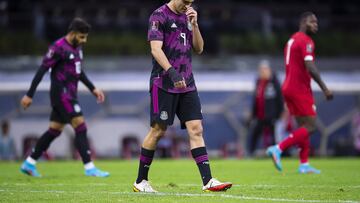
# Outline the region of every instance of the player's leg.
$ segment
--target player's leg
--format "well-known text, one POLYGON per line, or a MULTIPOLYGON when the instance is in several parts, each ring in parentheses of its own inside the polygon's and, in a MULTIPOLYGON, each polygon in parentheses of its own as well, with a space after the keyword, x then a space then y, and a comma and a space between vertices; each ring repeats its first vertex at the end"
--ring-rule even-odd
POLYGON ((202 191, 225 191, 230 188, 231 188, 232 184, 228 182, 223 183, 212 177, 211 172, 209 160, 205 144, 203 137, 203 128, 200 120, 191 120, 185 122, 186 128, 188 132, 189 136, 190 143, 191 153, 197 165, 202 179, 203 184, 202 191))
POLYGON ((138 176, 133 186, 133 192, 158 192, 152 188, 148 181, 148 174, 154 155, 158 141, 164 136, 168 125, 172 125, 175 115, 175 109, 177 108, 177 104, 179 95, 177 94, 172 94, 164 91, 154 85, 150 94, 151 98, 150 113, 150 125, 151 127, 142 144, 141 152, 139 160, 138 176))
MULTIPOLYGON (((316 169, 310 165, 308 160, 310 148, 310 139, 308 138, 303 140, 298 144, 298 145, 300 149, 299 155, 300 159, 300 165, 298 169, 298 172, 303 174, 312 173, 318 174, 322 171, 316 169)), ((306 128, 310 135, 315 131, 316 127, 316 118, 314 117, 296 117, 297 122, 299 126, 303 126, 306 128)))
POLYGON ((59 115, 58 111, 54 108, 53 109, 50 118, 50 122, 48 130, 45 132, 43 134, 38 140, 34 149, 30 156, 28 156, 21 166, 21 171, 26 174, 32 176, 36 177, 40 177, 41 176, 38 172, 36 168, 36 165, 37 161, 42 155, 49 147, 52 142, 60 135, 64 127, 64 122, 59 115))
POLYGON ((102 171, 95 167, 95 166, 91 159, 91 152, 88 139, 87 136, 87 127, 83 116, 76 116, 71 119, 71 124, 75 131, 75 145, 82 159, 84 166, 85 170, 85 174, 86 176, 105 177, 109 176, 109 173, 105 171, 102 171))
POLYGON ((154 190, 148 182, 148 174, 154 155, 158 141, 165 135, 165 132, 167 128, 167 126, 163 124, 154 123, 144 140, 142 145, 139 163, 138 174, 138 176, 135 183, 134 184, 133 190, 136 192, 156 192, 158 191, 154 190))
POLYGON ((250 135, 250 142, 249 151, 250 155, 254 155, 253 154, 256 148, 259 136, 260 136, 263 131, 263 122, 260 120, 256 119, 256 122, 251 134, 250 135))
POLYGON ((203 136, 203 132, 201 106, 199 97, 197 91, 193 91, 181 95, 179 99, 179 107, 177 110, 177 114, 180 120, 182 128, 186 127, 189 137, 191 153, 198 167, 201 177, 203 184, 202 191, 225 191, 230 188, 231 188, 232 184, 230 183, 223 183, 214 178, 212 178, 209 160, 203 136))
POLYGON ((281 159, 281 153, 285 150, 291 147, 291 146, 298 145, 305 140, 309 138, 309 134, 314 130, 316 113, 314 107, 314 99, 310 96, 301 96, 284 94, 284 98, 287 106, 291 114, 296 116, 300 122, 299 128, 292 132, 288 137, 283 140, 277 145, 272 146, 267 149, 267 154, 271 157, 276 168, 280 171, 282 170, 281 159), (305 119, 307 122, 304 123, 301 121, 305 119), (301 115, 307 115, 305 116, 299 116, 301 115))

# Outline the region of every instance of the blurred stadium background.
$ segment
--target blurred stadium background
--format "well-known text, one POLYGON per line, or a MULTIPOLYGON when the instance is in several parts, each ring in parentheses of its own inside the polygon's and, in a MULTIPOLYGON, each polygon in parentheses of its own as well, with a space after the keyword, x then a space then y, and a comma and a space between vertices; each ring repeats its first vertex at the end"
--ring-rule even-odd
MULTIPOLYGON (((312 154, 325 156, 360 155, 360 146, 356 147, 356 139, 360 140, 360 6, 357 1, 317 0, 288 1, 280 0, 238 1, 232 0, 196 0, 195 6, 199 13, 199 23, 205 42, 204 55, 194 56, 193 65, 203 107, 205 140, 212 156, 227 157, 246 157, 248 128, 243 124, 250 113, 252 95, 258 62, 267 58, 281 80, 284 74, 283 53, 283 46, 292 33, 297 31, 299 14, 308 10, 315 12, 319 19, 319 32, 315 37, 317 57, 317 64, 325 80, 335 92, 335 101, 325 102, 319 89, 314 86, 319 116, 317 133, 312 136, 312 154)), ((83 86, 79 95, 81 104, 89 127, 89 135, 92 147, 99 158, 130 158, 137 155, 139 145, 149 129, 148 113, 149 109, 148 81, 152 67, 148 44, 146 40, 148 18, 152 11, 167 1, 141 0, 73 0, 54 1, 50 0, 0 0, 0 118, 9 120, 11 125, 11 136, 15 139, 17 154, 20 159, 28 153, 35 141, 47 127, 50 108, 48 95, 49 75, 45 76, 34 98, 34 103, 26 112, 20 108, 19 101, 29 86, 32 78, 40 64, 42 56, 46 53, 48 44, 66 34, 67 26, 71 19, 76 16, 84 17, 93 27, 88 43, 84 47, 86 71, 95 84, 106 91, 107 100, 104 105, 99 105, 83 86)), ((171 156, 175 157, 188 156, 186 131, 179 131, 179 123, 175 122, 175 126, 168 131, 169 135, 159 146, 165 149, 171 149, 171 156)), ((73 147, 73 130, 68 127, 49 149, 48 157, 67 158, 76 157, 73 147)), ((263 148, 261 142, 258 147, 263 148)))

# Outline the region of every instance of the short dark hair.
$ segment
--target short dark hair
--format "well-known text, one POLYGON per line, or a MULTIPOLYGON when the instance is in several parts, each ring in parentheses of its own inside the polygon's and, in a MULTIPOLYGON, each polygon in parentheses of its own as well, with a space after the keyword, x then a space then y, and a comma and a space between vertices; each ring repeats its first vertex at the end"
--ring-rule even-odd
POLYGON ((91 25, 89 24, 84 20, 81 18, 77 17, 73 19, 69 26, 68 31, 71 32, 71 31, 83 33, 84 34, 89 33, 90 29, 91 29, 91 25))
POLYGON ((314 14, 314 13, 310 11, 305 11, 307 12, 303 12, 300 16, 299 22, 301 23, 302 22, 308 17, 316 14, 314 14))

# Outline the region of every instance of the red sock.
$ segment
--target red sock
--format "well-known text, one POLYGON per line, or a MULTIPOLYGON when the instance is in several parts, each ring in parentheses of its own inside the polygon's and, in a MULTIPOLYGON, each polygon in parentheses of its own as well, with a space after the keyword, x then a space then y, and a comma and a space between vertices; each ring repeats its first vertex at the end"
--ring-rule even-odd
POLYGON ((303 164, 308 163, 308 160, 310 148, 310 141, 308 137, 307 139, 305 139, 299 144, 300 150, 299 155, 300 159, 300 163, 303 164))
POLYGON ((308 139, 309 134, 306 128, 304 127, 300 127, 292 133, 286 138, 278 145, 281 151, 283 151, 292 146, 296 144, 299 144, 304 141, 302 140, 308 139))

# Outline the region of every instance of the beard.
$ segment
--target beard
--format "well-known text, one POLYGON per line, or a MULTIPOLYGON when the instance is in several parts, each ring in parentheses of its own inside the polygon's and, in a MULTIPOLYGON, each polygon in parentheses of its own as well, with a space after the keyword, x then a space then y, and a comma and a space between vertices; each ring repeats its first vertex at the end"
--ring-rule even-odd
POLYGON ((71 42, 74 47, 78 47, 80 44, 78 40, 74 37, 72 40, 72 42, 71 42))

